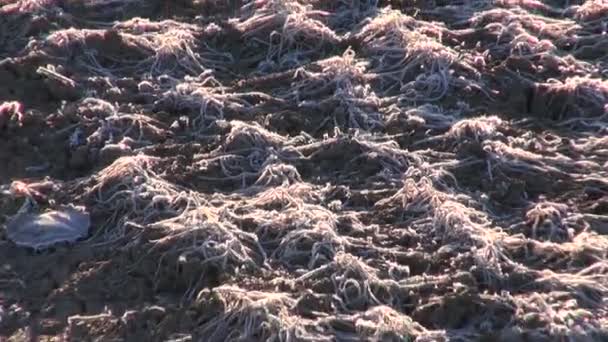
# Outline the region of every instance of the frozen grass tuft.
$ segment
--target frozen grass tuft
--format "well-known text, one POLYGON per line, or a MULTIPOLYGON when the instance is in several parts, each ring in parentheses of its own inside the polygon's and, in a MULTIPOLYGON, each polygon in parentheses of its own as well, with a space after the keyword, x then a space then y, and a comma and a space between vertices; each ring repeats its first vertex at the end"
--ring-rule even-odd
POLYGON ((605 1, 601 0, 587 0, 580 6, 576 7, 575 18, 577 19, 586 22, 600 21, 603 19, 605 19, 608 14, 608 5, 605 1))
POLYGON ((457 139, 471 139, 477 141, 482 141, 486 139, 496 139, 500 134, 500 129, 506 127, 506 122, 498 117, 496 116, 488 116, 471 119, 464 119, 457 122, 453 125, 446 134, 449 137, 457 139))
POLYGON ((298 319, 289 313, 289 308, 294 305, 294 300, 284 293, 250 291, 246 291, 236 286, 223 286, 213 290, 212 292, 202 291, 196 300, 205 306, 217 307, 222 310, 215 316, 213 316, 201 326, 199 334, 208 341, 240 341, 253 339, 283 341, 290 341, 297 336, 300 329, 298 319))
POLYGON ((43 41, 46 46, 59 54, 76 57, 79 66, 100 75, 109 76, 126 72, 139 72, 154 76, 176 72, 196 76, 210 71, 224 69, 232 60, 232 56, 227 53, 218 52, 204 43, 200 43, 203 34, 197 26, 169 20, 158 22, 152 22, 146 19, 137 18, 126 22, 119 23, 107 30, 78 30, 73 28, 55 31, 43 41))
POLYGON ((427 102, 440 100, 447 95, 453 85, 471 86, 479 75, 467 59, 459 58, 457 53, 441 44, 441 32, 443 28, 429 24, 424 25, 410 17, 404 16, 394 11, 389 11, 381 14, 362 27, 357 37, 365 47, 363 52, 374 62, 370 71, 381 80, 383 94, 390 94, 399 93, 401 99, 411 102, 423 101, 427 102), (465 76, 473 80, 456 77, 465 76))
POLYGON ((314 9, 311 5, 295 0, 270 0, 266 1, 254 1, 244 5, 241 11, 243 15, 236 27, 251 44, 257 44, 256 48, 268 50, 265 58, 260 65, 259 71, 263 72, 267 69, 273 70, 276 64, 279 68, 298 66, 318 54, 320 50, 327 49, 327 47, 337 45, 340 41, 340 37, 324 23, 324 19, 329 13, 314 9))
POLYGON ((383 128, 383 123, 379 108, 381 104, 379 99, 371 87, 365 84, 368 78, 366 74, 367 63, 356 58, 354 50, 348 48, 342 55, 323 60, 318 63, 318 71, 303 67, 297 70, 293 81, 283 97, 287 99, 295 101, 303 108, 332 113, 321 121, 320 129, 328 123, 335 127, 368 130, 383 128))

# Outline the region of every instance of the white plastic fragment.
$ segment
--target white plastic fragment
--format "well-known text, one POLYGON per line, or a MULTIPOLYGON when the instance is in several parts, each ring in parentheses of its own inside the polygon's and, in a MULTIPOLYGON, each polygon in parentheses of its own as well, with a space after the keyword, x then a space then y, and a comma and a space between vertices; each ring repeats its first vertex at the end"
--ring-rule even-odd
POLYGON ((48 248, 56 244, 68 242, 70 243, 87 236, 90 225, 90 217, 88 213, 81 208, 71 206, 62 208, 61 211, 51 211, 43 213, 21 213, 16 215, 7 225, 7 238, 19 246, 33 248, 37 250, 48 248))

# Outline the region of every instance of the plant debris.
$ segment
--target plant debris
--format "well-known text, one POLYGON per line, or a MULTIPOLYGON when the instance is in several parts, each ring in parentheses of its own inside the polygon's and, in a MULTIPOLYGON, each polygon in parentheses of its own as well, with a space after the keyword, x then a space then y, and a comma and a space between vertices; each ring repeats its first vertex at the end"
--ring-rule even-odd
POLYGON ((198 341, 608 341, 608 4, 601 0, 478 0, 472 1, 288 0, 84 0, 0 0, 0 164, 0 224, 4 230, 1 267, 0 339, 27 340, 198 341), (18 211, 24 201, 37 204, 37 211, 18 211))

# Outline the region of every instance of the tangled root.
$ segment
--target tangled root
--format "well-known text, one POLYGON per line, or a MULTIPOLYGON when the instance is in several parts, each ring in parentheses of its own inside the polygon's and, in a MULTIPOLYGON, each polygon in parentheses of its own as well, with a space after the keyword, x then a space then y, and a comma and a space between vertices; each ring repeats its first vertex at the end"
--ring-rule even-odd
MULTIPOLYGON (((457 83, 462 83, 462 79, 453 76, 453 71, 474 78, 478 78, 477 72, 469 65, 473 61, 459 60, 456 52, 449 49, 426 34, 440 36, 441 28, 433 27, 418 27, 416 20, 396 12, 385 12, 363 27, 357 37, 361 40, 365 47, 365 53, 374 60, 374 66, 370 69, 382 81, 383 94, 391 94, 395 89, 399 90, 401 100, 409 102, 426 101, 436 101, 446 96, 451 86, 457 83)), ((470 81, 466 81, 463 86, 474 84, 470 81)))
POLYGON ((608 268, 605 262, 603 261, 594 264, 574 274, 566 273, 558 273, 548 270, 539 271, 536 278, 531 286, 538 286, 546 291, 567 291, 583 304, 592 307, 599 307, 605 304, 605 297, 608 290, 607 282, 608 278, 608 268))
POLYGON ((222 286, 210 292, 205 290, 200 293, 196 301, 204 305, 221 309, 218 313, 200 327, 199 335, 208 341, 224 341, 263 340, 289 341, 299 334, 302 328, 298 326, 300 320, 290 314, 289 309, 294 306, 295 302, 288 294, 272 292, 246 291, 234 286, 222 286))
POLYGON ((397 206, 405 213, 411 213, 415 214, 426 213, 439 207, 440 205, 447 197, 444 193, 436 190, 432 182, 429 178, 423 178, 417 182, 412 179, 406 179, 403 186, 396 194, 389 198, 378 201, 375 206, 380 208, 390 206, 397 206))
POLYGON ((459 108, 444 108, 429 103, 414 107, 406 102, 400 101, 399 103, 389 106, 387 112, 388 116, 386 126, 387 132, 393 134, 401 134, 405 131, 409 130, 413 133, 420 133, 420 138, 415 141, 412 145, 419 145, 428 142, 437 140, 437 137, 427 137, 428 130, 439 132, 445 132, 454 126, 458 121, 466 113, 470 110, 464 106, 459 106, 459 108))
POLYGON ((269 131, 256 124, 250 124, 245 122, 233 121, 231 131, 226 137, 223 151, 227 152, 238 153, 243 151, 260 150, 265 150, 268 148, 273 148, 278 151, 284 146, 288 144, 287 140, 280 135, 269 131))
POLYGON ((595 117, 607 114, 605 106, 608 99, 608 82, 601 80, 575 77, 567 79, 563 82, 557 82, 541 84, 537 84, 534 91, 533 97, 530 101, 530 112, 535 114, 546 113, 546 109, 550 109, 553 114, 551 118, 557 121, 580 117, 595 117))
POLYGON ((541 237, 550 241, 566 241, 571 240, 574 234, 574 229, 567 226, 565 220, 568 210, 567 205, 550 202, 541 202, 536 205, 526 213, 526 222, 532 230, 531 235, 532 238, 536 239, 541 237))
POLYGON ((378 109, 381 105, 380 101, 369 85, 364 86, 366 78, 366 63, 357 59, 352 49, 347 49, 341 57, 334 57, 320 61, 317 66, 319 70, 309 70, 305 68, 301 68, 296 71, 295 78, 289 89, 283 96, 288 99, 298 102, 300 107, 332 113, 322 121, 319 128, 323 127, 327 123, 333 123, 333 127, 372 130, 383 127, 383 121, 378 109))
POLYGON ((361 339, 395 341, 419 339, 423 340, 424 336, 431 337, 431 336, 438 337, 443 334, 430 332, 407 316, 387 306, 379 305, 360 313, 350 315, 341 315, 335 318, 324 319, 322 325, 329 326, 333 334, 337 339, 344 340, 357 340, 361 339))
POLYGON ((489 116, 485 117, 481 117, 473 119, 464 119, 457 122, 453 125, 446 134, 448 137, 459 140, 464 139, 471 139, 480 142, 487 139, 497 138, 500 134, 500 129, 506 127, 506 124, 503 120, 496 116, 489 116))
POLYGON ((285 164, 270 164, 265 167, 262 172, 260 176, 253 185, 257 186, 270 187, 275 187, 296 184, 302 181, 300 174, 294 166, 285 164))
POLYGON ((92 240, 96 240, 97 237, 106 242, 123 238, 128 233, 126 225, 131 222, 140 225, 151 224, 181 213, 193 198, 189 196, 185 196, 183 191, 174 185, 160 178, 152 171, 154 166, 158 164, 161 160, 146 156, 121 157, 109 166, 100 171, 86 182, 88 187, 84 192, 79 185, 70 191, 77 200, 82 200, 95 206, 97 215, 102 215, 106 218, 101 228, 92 240))
MULTIPOLYGON (((300 222, 306 226, 301 226, 294 230, 287 233, 281 240, 278 246, 274 251, 271 257, 281 262, 290 267, 298 267, 306 266, 311 269, 330 262, 338 252, 343 251, 348 242, 335 231, 335 219, 330 214, 329 219, 318 219, 312 222, 300 222)), ((320 213, 324 213, 324 209, 319 208, 320 213)))
POLYGON ((264 62, 259 65, 262 72, 274 69, 273 65, 277 62, 279 67, 292 67, 300 65, 307 59, 316 54, 326 46, 334 46, 339 43, 340 37, 323 23, 322 19, 329 14, 322 11, 315 10, 310 6, 294 0, 271 0, 259 2, 252 2, 243 6, 242 11, 244 17, 236 24, 236 28, 241 32, 244 37, 263 47, 267 47, 267 53, 264 62))
POLYGON ((605 18, 608 14, 608 4, 601 0, 591 0, 583 2, 583 5, 579 6, 576 10, 574 17, 578 20, 585 22, 597 21, 605 18))
POLYGON ((107 76, 127 70, 147 73, 154 76, 178 69, 183 73, 193 75, 199 75, 213 69, 221 69, 233 60, 230 54, 216 52, 211 48, 198 46, 198 39, 202 34, 198 27, 169 20, 157 23, 153 23, 146 19, 134 19, 127 22, 120 23, 108 30, 82 30, 70 29, 57 31, 48 36, 44 42, 50 50, 60 54, 75 57, 81 66, 96 73, 107 76), (118 60, 124 65, 122 70, 111 67, 118 60))

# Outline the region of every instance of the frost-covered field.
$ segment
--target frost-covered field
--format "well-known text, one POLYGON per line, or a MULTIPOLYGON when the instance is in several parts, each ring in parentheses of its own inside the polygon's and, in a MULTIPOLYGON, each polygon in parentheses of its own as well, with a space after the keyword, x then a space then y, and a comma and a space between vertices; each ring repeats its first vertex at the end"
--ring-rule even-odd
POLYGON ((3 241, 0 247, 0 335, 20 341, 608 341, 608 1, 604 0, 256 0, 0 0, 0 207, 3 241), (30 236, 15 236, 25 218, 70 205, 85 209, 91 224, 87 236, 71 243, 59 243, 63 235, 47 231, 37 250, 22 246, 30 236))

